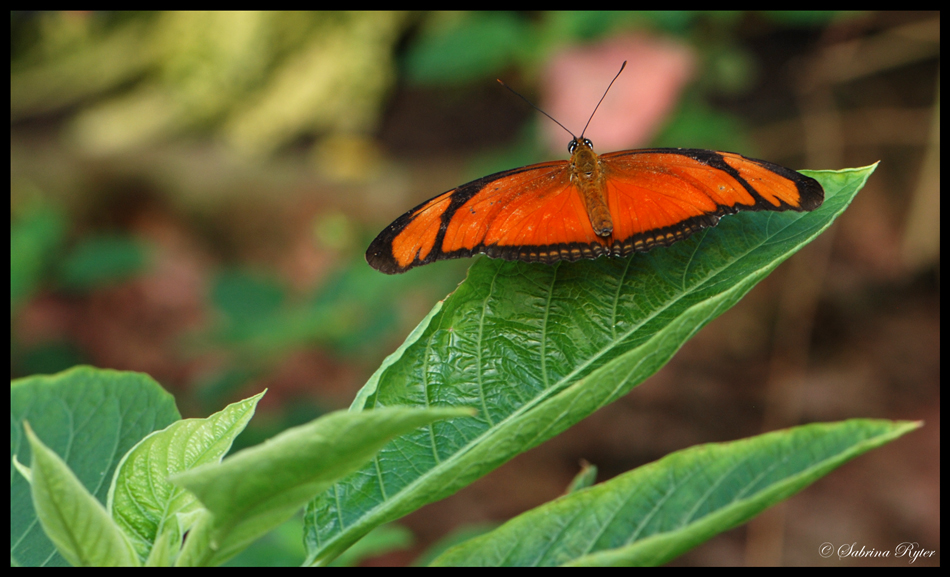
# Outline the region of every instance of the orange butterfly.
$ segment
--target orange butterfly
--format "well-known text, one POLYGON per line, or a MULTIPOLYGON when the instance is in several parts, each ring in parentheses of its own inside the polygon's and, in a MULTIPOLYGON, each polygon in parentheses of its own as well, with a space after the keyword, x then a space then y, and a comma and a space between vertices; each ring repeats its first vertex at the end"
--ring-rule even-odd
POLYGON ((742 211, 811 211, 822 204, 825 192, 817 181, 785 167, 733 153, 695 149, 661 148, 622 151, 596 155, 591 142, 582 135, 569 142, 570 160, 545 162, 492 174, 436 196, 399 217, 376 237, 366 252, 367 263, 383 273, 395 274, 439 260, 467 257, 480 253, 496 258, 547 263, 597 258, 602 255, 624 256, 677 242, 704 228, 716 226, 721 216, 742 211))

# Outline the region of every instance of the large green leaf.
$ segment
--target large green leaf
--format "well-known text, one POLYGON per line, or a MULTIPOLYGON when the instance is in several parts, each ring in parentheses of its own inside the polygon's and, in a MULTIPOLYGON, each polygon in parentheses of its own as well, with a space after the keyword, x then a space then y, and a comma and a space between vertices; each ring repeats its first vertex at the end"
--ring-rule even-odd
POLYGON ((435 565, 474 566, 661 565, 715 535, 750 519, 763 510, 802 489, 850 459, 893 440, 919 427, 920 423, 857 419, 841 423, 807 425, 734 442, 702 445, 685 449, 588 489, 565 496, 516 517, 494 531, 472 539, 449 550, 434 561, 435 565))
POLYGON ((627 392, 662 367, 692 334, 730 307, 779 264, 822 232, 843 212, 874 169, 869 168, 808 173, 823 184, 827 196, 822 207, 810 213, 747 213, 723 218, 720 224, 673 246, 621 259, 607 258, 552 266, 483 259, 473 265, 465 282, 424 320, 403 346, 386 361, 359 394, 352 410, 390 406, 474 406, 480 410, 476 419, 437 424, 393 440, 371 463, 308 504, 306 523, 309 562, 327 562, 373 528, 453 493, 521 452, 547 440, 627 392))
MULTIPOLYGON (((37 376, 14 380, 11 384, 11 457, 16 456, 21 463, 28 463, 31 458, 21 422, 28 420, 36 434, 50 450, 61 457, 86 489, 104 505, 115 468, 121 457, 145 436, 180 419, 172 397, 156 382, 144 374, 78 367, 52 376, 37 376)), ((21 565, 34 566, 65 565, 66 561, 58 554, 37 520, 27 482, 18 474, 14 474, 11 463, 11 558, 21 565)))

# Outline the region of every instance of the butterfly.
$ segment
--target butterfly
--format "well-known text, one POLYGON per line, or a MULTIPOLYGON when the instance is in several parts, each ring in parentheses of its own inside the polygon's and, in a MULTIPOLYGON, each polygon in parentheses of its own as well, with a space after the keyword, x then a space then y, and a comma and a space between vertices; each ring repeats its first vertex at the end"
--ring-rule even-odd
POLYGON ((369 246, 365 258, 372 267, 386 274, 397 274, 434 261, 484 254, 494 258, 546 263, 592 259, 605 255, 621 257, 674 243, 718 223, 720 217, 742 211, 811 211, 823 204, 824 188, 815 180, 785 167, 733 153, 698 149, 666 148, 627 150, 598 155, 583 132, 569 142, 570 160, 549 161, 495 173, 449 190, 409 210, 382 231, 369 246))

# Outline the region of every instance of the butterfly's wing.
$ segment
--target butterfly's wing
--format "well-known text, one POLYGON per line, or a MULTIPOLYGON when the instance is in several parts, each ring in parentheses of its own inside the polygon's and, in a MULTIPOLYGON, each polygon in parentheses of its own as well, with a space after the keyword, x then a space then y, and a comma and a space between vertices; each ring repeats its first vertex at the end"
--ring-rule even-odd
POLYGON ((610 153, 600 156, 608 205, 613 222, 613 234, 602 238, 594 232, 580 192, 572 183, 570 165, 565 161, 542 163, 494 174, 453 189, 419 205, 397 219, 374 240, 365 254, 370 266, 392 275, 435 261, 483 253, 496 258, 550 263, 562 260, 573 261, 608 254, 621 256, 678 241, 705 227, 715 226, 721 216, 744 210, 812 210, 821 204, 824 193, 817 181, 780 166, 730 153, 685 149, 646 149, 610 153))
POLYGON ((366 259, 371 266, 387 274, 401 273, 411 268, 439 260, 471 256, 480 253, 509 260, 550 262, 594 257, 604 253, 603 243, 594 232, 579 192, 571 183, 569 162, 553 161, 505 171, 479 179, 437 196, 405 213, 379 234, 367 250, 366 259))
POLYGON ((662 245, 667 246, 703 228, 715 226, 721 216, 745 210, 760 211, 813 210, 823 203, 824 191, 817 181, 787 168, 765 161, 752 159, 733 153, 693 149, 644 149, 608 153, 600 156, 602 168, 606 174, 607 202, 613 221, 611 253, 620 256, 662 245))

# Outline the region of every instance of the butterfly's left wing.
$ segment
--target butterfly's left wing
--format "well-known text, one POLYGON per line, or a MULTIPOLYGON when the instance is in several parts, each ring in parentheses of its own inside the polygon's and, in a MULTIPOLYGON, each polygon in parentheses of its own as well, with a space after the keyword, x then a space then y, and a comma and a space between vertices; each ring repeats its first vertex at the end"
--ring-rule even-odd
POLYGON ((571 183, 569 164, 565 161, 553 161, 497 173, 458 187, 421 204, 400 217, 378 235, 367 250, 366 259, 376 269, 389 274, 402 273, 411 268, 439 260, 471 256, 480 253, 502 259, 547 262, 593 257, 605 252, 603 241, 594 232, 580 194, 571 183))

